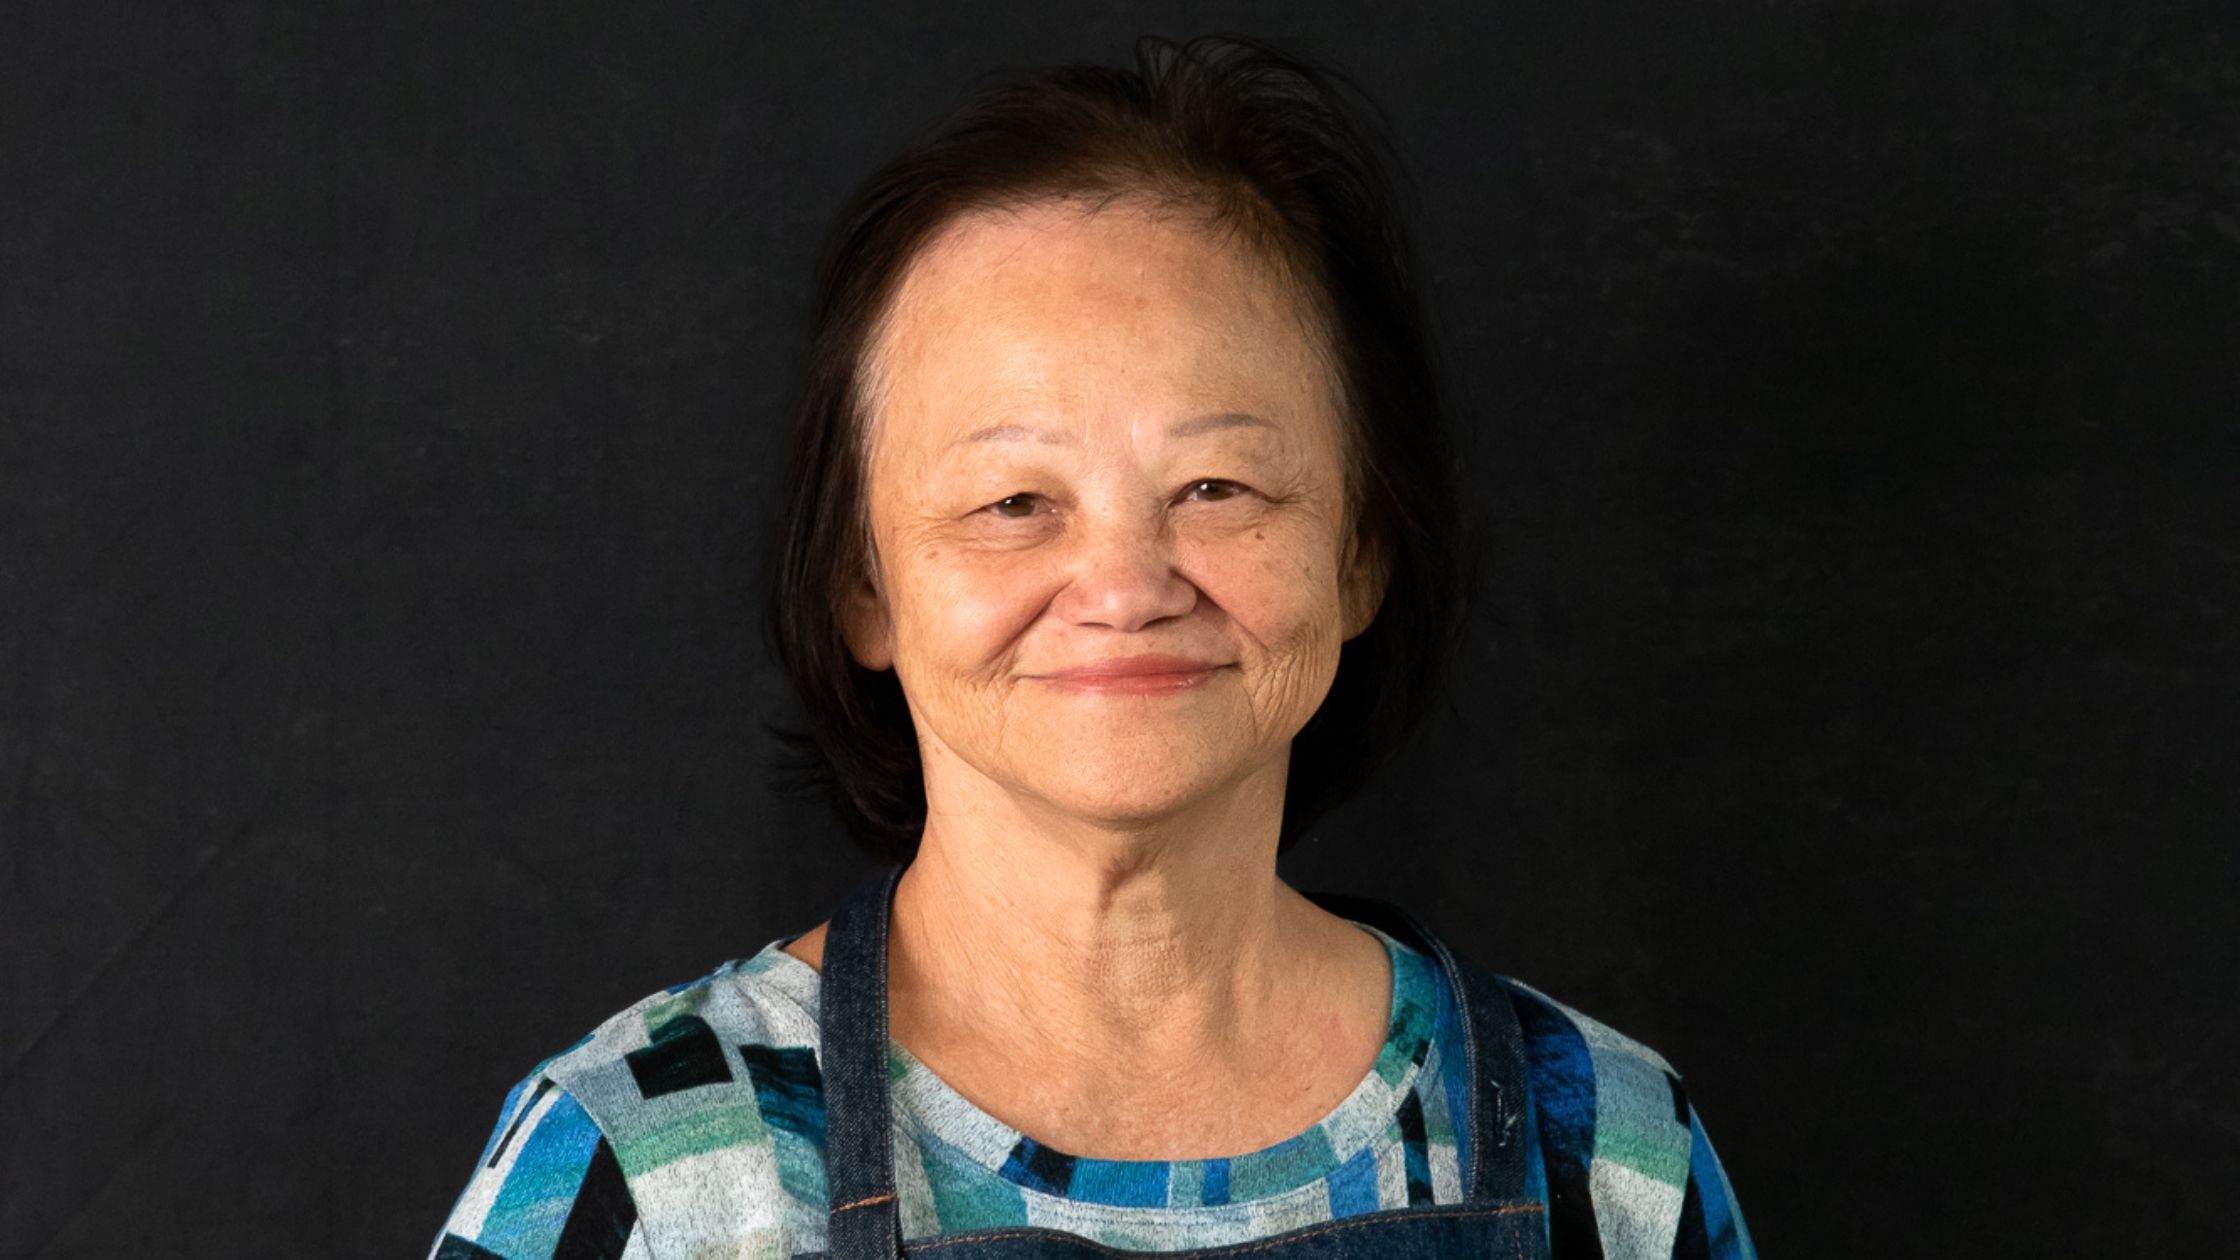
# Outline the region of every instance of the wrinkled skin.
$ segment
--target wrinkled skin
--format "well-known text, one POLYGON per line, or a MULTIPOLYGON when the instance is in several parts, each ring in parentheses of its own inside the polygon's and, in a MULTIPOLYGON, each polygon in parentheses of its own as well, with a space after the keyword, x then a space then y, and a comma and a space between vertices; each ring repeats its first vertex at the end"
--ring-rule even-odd
POLYGON ((1155 215, 1125 202, 1093 213, 1074 203, 972 215, 942 231, 914 261, 874 342, 868 496, 877 574, 844 604, 851 649, 866 667, 896 669, 918 727, 933 815, 1005 804, 1031 814, 1127 828, 1190 810, 1225 792, 1280 797, 1288 743, 1328 693, 1342 641, 1364 627, 1376 600, 1369 566, 1349 562, 1342 421, 1318 326, 1275 267, 1192 216, 1155 215), (1054 672, 1142 652, 1181 655, 1218 666, 1202 685, 1163 694, 1084 694, 1050 681, 1054 672), (1242 414, 1259 423, 1200 421, 1195 419, 1242 414))

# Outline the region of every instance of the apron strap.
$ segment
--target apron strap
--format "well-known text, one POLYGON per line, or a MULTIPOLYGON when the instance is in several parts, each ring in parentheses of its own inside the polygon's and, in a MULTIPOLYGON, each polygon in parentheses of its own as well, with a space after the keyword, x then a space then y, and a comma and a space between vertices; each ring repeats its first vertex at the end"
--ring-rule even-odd
POLYGON ((1525 1197, 1525 1132, 1526 1066, 1521 1028, 1505 985, 1492 973, 1462 960, 1415 915, 1389 902, 1345 893, 1304 892, 1304 896, 1328 912, 1377 927, 1429 954, 1445 977, 1464 1017, 1461 1022, 1468 1076, 1475 1084, 1469 1098, 1470 1180, 1465 1196, 1470 1203, 1522 1202, 1525 1197))
POLYGON ((888 1082, 887 937, 892 895, 903 868, 898 864, 861 882, 844 899, 831 918, 824 944, 818 1014, 822 1084, 826 1119, 826 1167, 830 1208, 827 1255, 833 1260, 895 1260, 900 1254, 899 1216, 891 1164, 891 1133, 888 1082))

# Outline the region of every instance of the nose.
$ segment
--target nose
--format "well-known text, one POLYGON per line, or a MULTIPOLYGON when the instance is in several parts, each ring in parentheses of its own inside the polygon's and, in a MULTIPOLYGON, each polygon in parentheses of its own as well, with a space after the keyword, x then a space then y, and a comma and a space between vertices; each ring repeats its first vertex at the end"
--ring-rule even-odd
POLYGON ((1135 632, 1162 619, 1185 615, 1194 609, 1199 594, 1195 586, 1176 569, 1173 542, 1167 530, 1157 521, 1104 521, 1086 525, 1077 537, 1069 581, 1053 603, 1053 612, 1071 623, 1135 632))

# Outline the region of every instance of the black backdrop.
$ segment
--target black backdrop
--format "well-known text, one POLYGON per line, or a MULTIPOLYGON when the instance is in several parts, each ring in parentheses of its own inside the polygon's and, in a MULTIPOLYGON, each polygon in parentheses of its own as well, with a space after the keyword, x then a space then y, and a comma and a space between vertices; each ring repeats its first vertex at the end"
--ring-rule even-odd
POLYGON ((865 869, 818 807, 780 798, 764 769, 789 698, 759 639, 756 586, 816 240, 850 184, 989 67, 1123 57, 1135 33, 1242 29, 1333 56, 1384 102, 1417 175, 1427 265, 1464 392, 1482 596, 1453 713, 1284 865, 1293 883, 1401 899, 1475 954, 1659 1047, 1687 1073, 1763 1246, 1786 1256, 2124 1254, 2219 1247, 2240 1177, 2240 1019, 2234 1012, 2239 678, 2240 31, 2231 14, 2112 4, 1695 3, 909 5, 73 3, 0 8, 0 1257, 419 1255, 430 1243, 514 1079, 627 1002, 814 923, 865 869))

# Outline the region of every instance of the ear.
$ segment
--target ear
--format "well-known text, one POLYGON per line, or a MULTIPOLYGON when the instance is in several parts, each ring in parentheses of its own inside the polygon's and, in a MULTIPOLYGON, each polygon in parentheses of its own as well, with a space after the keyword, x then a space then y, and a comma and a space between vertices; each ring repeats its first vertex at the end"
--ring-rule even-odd
POLYGON ((864 573, 848 583, 838 599, 837 610, 844 639, 851 655, 862 668, 876 672, 893 668, 894 657, 892 617, 875 573, 864 573))
POLYGON ((1389 581, 1390 565, 1383 546, 1366 544, 1357 531, 1349 538, 1339 577, 1344 639, 1351 640, 1365 631, 1372 623, 1385 595, 1389 581))

